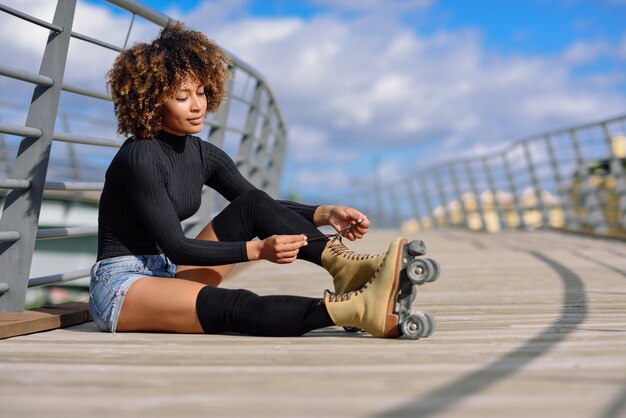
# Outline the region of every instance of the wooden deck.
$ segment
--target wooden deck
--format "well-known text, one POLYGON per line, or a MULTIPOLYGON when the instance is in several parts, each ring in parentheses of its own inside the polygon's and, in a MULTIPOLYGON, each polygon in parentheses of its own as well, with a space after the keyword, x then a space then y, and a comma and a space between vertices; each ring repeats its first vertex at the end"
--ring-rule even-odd
MULTIPOLYGON (((510 233, 494 235, 457 231, 423 233, 431 257, 439 261, 444 272, 437 282, 421 287, 415 305, 435 316, 439 326, 431 337, 417 341, 376 339, 366 335, 350 335, 336 327, 312 333, 304 337, 283 339, 225 335, 105 334, 97 332, 92 323, 0 341, 0 417, 110 416, 123 417, 431 417, 626 417, 626 243, 548 232, 510 233)), ((332 282, 322 269, 300 261, 287 267, 258 262, 225 284, 229 287, 246 287, 262 294, 298 294, 319 296, 332 282)), ((383 252, 396 231, 374 231, 363 241, 349 246, 360 251, 383 252)))

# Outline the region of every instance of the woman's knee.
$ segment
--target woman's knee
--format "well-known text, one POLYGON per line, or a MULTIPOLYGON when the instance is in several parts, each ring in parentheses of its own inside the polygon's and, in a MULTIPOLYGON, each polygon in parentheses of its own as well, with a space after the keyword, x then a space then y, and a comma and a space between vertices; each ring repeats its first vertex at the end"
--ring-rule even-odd
POLYGON ((220 241, 229 241, 250 240, 258 235, 258 230, 262 225, 266 216, 271 212, 269 209, 275 202, 266 192, 255 189, 244 193, 239 196, 233 201, 213 219, 212 223, 215 234, 220 241))
POLYGON ((232 202, 237 203, 246 206, 253 206, 265 205, 274 201, 265 191, 258 189, 254 189, 244 193, 232 202))
POLYGON ((196 314, 204 332, 208 334, 215 334, 227 331, 232 330, 233 324, 238 322, 238 317, 244 312, 246 312, 245 305, 251 300, 258 298, 257 294, 251 291, 243 289, 224 289, 207 286, 200 290, 197 296, 195 304, 196 314))

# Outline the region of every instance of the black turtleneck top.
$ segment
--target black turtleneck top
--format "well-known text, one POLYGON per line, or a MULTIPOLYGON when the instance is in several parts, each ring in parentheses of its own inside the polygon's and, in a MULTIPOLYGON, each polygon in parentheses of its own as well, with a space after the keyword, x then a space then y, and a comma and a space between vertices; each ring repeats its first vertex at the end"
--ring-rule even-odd
MULTIPOLYGON (((221 265, 247 261, 246 242, 216 242, 187 238, 179 222, 192 216, 200 208, 202 187, 206 184, 231 201, 241 194, 255 188, 237 169, 233 161, 223 150, 197 137, 189 135, 180 137, 162 131, 158 138, 138 140, 130 138, 120 148, 107 170, 99 210, 98 260, 117 256, 134 255, 164 254, 176 264, 197 265, 221 265)), ((305 217, 312 223, 316 207, 287 201, 278 202, 305 217)))

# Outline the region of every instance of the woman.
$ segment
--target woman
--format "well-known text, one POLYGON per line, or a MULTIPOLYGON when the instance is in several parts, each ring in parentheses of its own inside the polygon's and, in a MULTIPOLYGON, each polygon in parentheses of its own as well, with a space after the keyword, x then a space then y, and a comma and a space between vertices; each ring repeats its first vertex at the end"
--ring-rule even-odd
POLYGON ((227 55, 201 33, 185 29, 182 23, 170 22, 152 43, 136 45, 120 54, 107 75, 107 85, 112 95, 120 134, 132 135, 119 150, 108 169, 100 203, 98 260, 92 269, 89 309, 96 324, 102 331, 160 331, 186 333, 219 333, 228 331, 253 335, 278 336, 300 335, 314 329, 335 325, 360 328, 380 336, 394 336, 397 319, 392 313, 398 288, 397 260, 402 242, 393 242, 387 254, 371 255, 356 254, 346 248, 339 239, 329 240, 316 227, 330 224, 350 240, 360 239, 366 234, 370 221, 356 209, 340 206, 312 206, 274 200, 244 179, 231 159, 220 149, 192 135, 202 130, 206 112, 216 111, 226 95, 225 82, 230 75, 227 55), (264 259, 280 264, 293 262, 297 257, 324 267, 334 277, 335 293, 327 292, 319 299, 294 296, 259 296, 247 290, 232 290, 217 287, 235 263, 264 259), (180 223, 199 209, 203 184, 221 193, 230 203, 195 239, 185 238, 180 223))

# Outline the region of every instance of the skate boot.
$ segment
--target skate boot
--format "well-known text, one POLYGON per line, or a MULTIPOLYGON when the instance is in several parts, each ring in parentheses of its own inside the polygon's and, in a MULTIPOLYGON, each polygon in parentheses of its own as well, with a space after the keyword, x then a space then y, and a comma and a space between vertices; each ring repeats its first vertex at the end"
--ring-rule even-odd
POLYGON ((414 339, 430 336, 434 329, 434 320, 427 314, 411 311, 411 305, 415 297, 415 285, 434 281, 438 277, 439 267, 434 261, 421 265, 417 272, 407 273, 407 264, 414 264, 415 245, 408 245, 405 238, 396 238, 391 244, 380 265, 368 282, 358 289, 342 294, 325 291, 324 302, 331 318, 336 325, 348 328, 359 328, 377 337, 396 338, 403 336, 414 339))
POLYGON ((340 238, 334 238, 329 241, 322 253, 322 266, 333 276, 334 292, 339 294, 346 293, 360 288, 366 284, 380 265, 386 253, 374 254, 358 254, 346 247, 342 242, 340 238))

